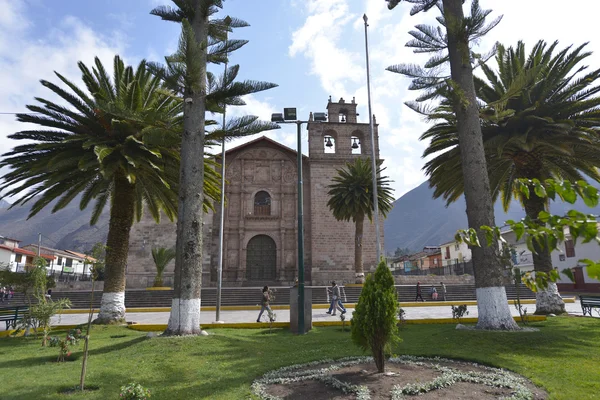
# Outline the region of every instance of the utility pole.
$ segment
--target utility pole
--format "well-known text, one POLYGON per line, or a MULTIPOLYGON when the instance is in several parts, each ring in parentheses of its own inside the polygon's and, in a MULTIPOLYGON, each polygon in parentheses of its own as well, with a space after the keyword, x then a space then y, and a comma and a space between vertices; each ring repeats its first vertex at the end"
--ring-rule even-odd
POLYGON ((38 233, 38 247, 37 256, 40 257, 41 251, 42 234, 40 233, 38 233))

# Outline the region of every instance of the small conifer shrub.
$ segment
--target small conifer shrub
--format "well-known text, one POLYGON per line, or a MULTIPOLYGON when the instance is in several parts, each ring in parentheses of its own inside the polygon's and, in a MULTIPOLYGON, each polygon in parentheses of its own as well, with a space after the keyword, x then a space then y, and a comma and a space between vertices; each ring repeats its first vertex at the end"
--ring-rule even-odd
POLYGON ((378 372, 384 372, 386 355, 391 354, 391 345, 401 340, 398 335, 397 318, 399 307, 393 276, 383 260, 381 261, 374 273, 367 276, 364 286, 352 317, 351 332, 353 342, 365 351, 370 350, 373 356, 378 372))

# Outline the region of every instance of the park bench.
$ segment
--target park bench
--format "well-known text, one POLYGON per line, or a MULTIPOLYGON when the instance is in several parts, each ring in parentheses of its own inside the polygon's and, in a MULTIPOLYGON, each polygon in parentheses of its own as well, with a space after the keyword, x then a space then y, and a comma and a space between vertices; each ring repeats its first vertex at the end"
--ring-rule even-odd
POLYGON ((29 308, 28 306, 15 306, 11 307, 4 307, 0 308, 0 321, 4 321, 6 324, 7 331, 11 326, 15 329, 17 321, 23 319, 27 312, 28 312, 29 308))
POLYGON ((589 316, 592 316, 592 308, 600 308, 600 297, 588 296, 580 295, 580 300, 583 313, 583 315, 589 314, 589 316))

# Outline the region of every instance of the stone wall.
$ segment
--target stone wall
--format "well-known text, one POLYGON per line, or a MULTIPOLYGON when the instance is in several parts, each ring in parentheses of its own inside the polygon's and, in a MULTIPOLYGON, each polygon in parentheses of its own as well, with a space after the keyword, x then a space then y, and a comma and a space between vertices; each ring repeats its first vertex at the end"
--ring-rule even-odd
MULTIPOLYGON (((339 103, 328 103, 329 122, 308 124, 309 136, 311 187, 311 223, 312 235, 311 239, 313 255, 312 260, 312 284, 321 285, 333 280, 354 283, 355 231, 355 223, 351 221, 337 221, 327 205, 329 200, 328 187, 339 169, 344 168, 346 164, 360 157, 369 158, 371 153, 371 143, 368 123, 358 123, 356 119, 356 103, 346 103, 341 98, 339 103), (352 150, 353 137, 360 141, 359 153, 353 155, 352 150), (331 138, 335 145, 326 152, 325 137, 331 138), (346 123, 339 121, 340 114, 345 115, 346 123)), ((364 270, 366 274, 375 268, 377 263, 375 232, 375 225, 365 217, 363 229, 362 251, 364 270)), ((383 249, 383 218, 380 218, 380 241, 383 249)), ((376 139, 375 147, 377 156, 379 153, 378 144, 376 139)), ((375 126, 375 138, 379 137, 375 126)))

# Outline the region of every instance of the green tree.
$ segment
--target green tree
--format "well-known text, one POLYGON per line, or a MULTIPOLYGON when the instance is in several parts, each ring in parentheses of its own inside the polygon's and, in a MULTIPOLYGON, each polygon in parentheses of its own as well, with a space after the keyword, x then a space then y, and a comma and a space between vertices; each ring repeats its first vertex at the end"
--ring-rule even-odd
POLYGON ((164 20, 180 23, 182 31, 177 52, 166 59, 166 65, 157 67, 170 88, 178 96, 183 99, 183 134, 181 150, 180 181, 174 286, 171 314, 165 334, 172 335, 200 334, 200 298, 202 274, 202 225, 203 217, 202 202, 205 146, 210 143, 206 140, 205 131, 207 124, 205 113, 229 104, 240 105, 244 103, 239 97, 252 92, 270 88, 273 84, 265 84, 258 90, 259 83, 247 84, 233 82, 237 73, 226 75, 217 86, 224 90, 213 90, 211 74, 207 73, 207 63, 225 63, 229 53, 243 46, 248 41, 238 40, 229 40, 227 34, 233 28, 247 26, 246 22, 233 18, 210 18, 222 8, 222 0, 172 0, 176 7, 161 6, 152 10, 151 14, 159 16, 164 20))
POLYGON ((399 308, 394 280, 390 270, 382 259, 373 275, 368 274, 353 315, 351 323, 351 334, 353 342, 365 351, 371 350, 378 372, 384 372, 386 355, 391 353, 391 344, 399 341, 397 316, 399 308))
MULTIPOLYGON (((328 193, 330 197, 327 204, 336 219, 340 221, 348 221, 352 220, 355 224, 355 272, 358 283, 362 283, 364 278, 362 250, 362 241, 365 215, 372 222, 374 209, 372 170, 370 159, 357 158, 354 162, 346 164, 346 168, 339 169, 336 176, 332 178, 333 183, 329 187, 328 193)), ((381 172, 386 169, 377 168, 377 177, 378 205, 380 214, 385 217, 391 209, 394 200, 388 177, 382 177, 381 172)), ((382 162, 378 160, 378 167, 382 162)))
MULTIPOLYGON (((41 105, 26 106, 33 114, 17 114, 18 121, 41 126, 39 130, 26 130, 10 135, 12 139, 29 141, 4 154, 0 166, 12 168, 3 178, 2 190, 7 190, 3 196, 21 195, 12 206, 22 205, 34 200, 28 218, 53 203, 52 212, 62 209, 79 195, 79 207, 84 210, 94 198, 95 202, 90 224, 95 224, 108 203, 110 211, 109 229, 107 240, 105 285, 98 322, 107 323, 124 319, 125 268, 127 260, 130 229, 135 219, 140 220, 144 206, 158 222, 161 211, 171 220, 176 218, 180 136, 177 128, 181 123, 181 103, 161 88, 161 80, 148 72, 145 61, 140 62, 135 70, 116 56, 114 62, 113 80, 97 57, 91 71, 82 61, 78 64, 87 93, 58 73, 54 73, 70 91, 44 80, 40 82, 67 105, 61 105, 42 98, 36 98, 41 105)), ((218 199, 218 173, 212 183, 216 191, 213 196, 218 199)))
POLYGON ((408 248, 403 248, 397 247, 394 253, 394 256, 397 257, 408 255, 412 254, 411 253, 411 250, 408 248))
MULTIPOLYGON (((477 0, 472 1, 470 15, 465 16, 463 10, 463 0, 406 0, 414 5, 410 15, 437 7, 443 14, 436 19, 441 26, 417 25, 417 30, 410 32, 414 39, 406 45, 415 48, 415 53, 430 53, 434 55, 422 67, 413 65, 398 65, 389 67, 388 70, 400 73, 413 79, 410 89, 417 90, 425 89, 425 93, 418 98, 417 103, 433 99, 443 94, 452 99, 451 106, 457 122, 457 135, 461 145, 459 149, 460 153, 462 173, 469 185, 464 188, 467 216, 469 227, 475 230, 483 242, 485 233, 480 226, 493 226, 495 222, 493 204, 487 170, 474 82, 472 59, 479 60, 480 56, 472 52, 471 45, 492 29, 500 21, 500 17, 486 25, 486 18, 490 12, 481 9, 477 0), (449 63, 450 75, 445 74, 449 63)), ((499 251, 497 242, 489 246, 481 247, 471 247, 474 266, 475 281, 479 315, 477 329, 514 330, 519 329, 512 317, 504 286, 504 269, 496 255, 499 251)), ((400 1, 390 0, 387 8, 394 8, 400 1)), ((419 104, 411 103, 412 108, 420 109, 419 104)))
MULTIPOLYGON (((540 212, 549 210, 547 198, 526 195, 517 188, 517 179, 544 180, 550 178, 575 182, 587 176, 600 182, 600 175, 597 169, 600 165, 600 137, 596 128, 600 123, 600 102, 598 81, 600 69, 582 73, 585 68, 579 64, 591 54, 584 51, 585 44, 572 50, 568 47, 554 54, 557 42, 549 46, 543 41, 538 41, 528 56, 521 41, 515 48, 499 45, 496 52, 497 72, 482 64, 485 79, 475 78, 476 93, 480 102, 480 119, 493 200, 500 198, 506 211, 514 197, 518 199, 524 207, 527 216, 536 221, 540 212)), ((435 187, 434 197, 443 197, 450 203, 459 198, 464 191, 464 180, 461 171, 456 119, 448 107, 449 99, 444 99, 441 106, 431 115, 439 122, 422 135, 422 140, 431 140, 429 148, 425 150, 424 157, 436 156, 424 165, 431 183, 435 187)), ((555 284, 551 283, 547 288, 537 292, 536 314, 561 313, 566 309, 555 284)), ((536 271, 547 273, 552 270, 550 247, 535 245, 533 260, 536 271)), ((531 192, 537 189, 531 186, 531 192)))
POLYGON ((151 248, 152 256, 157 272, 157 274, 154 280, 154 287, 163 287, 163 280, 162 275, 165 269, 170 262, 175 259, 176 253, 174 249, 169 249, 162 247, 157 248, 151 248))

